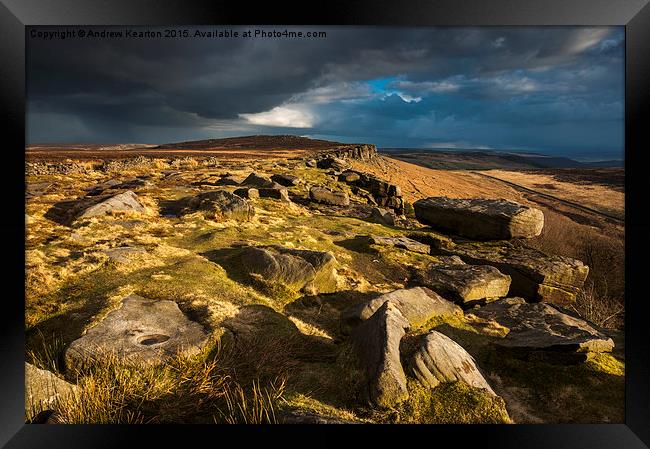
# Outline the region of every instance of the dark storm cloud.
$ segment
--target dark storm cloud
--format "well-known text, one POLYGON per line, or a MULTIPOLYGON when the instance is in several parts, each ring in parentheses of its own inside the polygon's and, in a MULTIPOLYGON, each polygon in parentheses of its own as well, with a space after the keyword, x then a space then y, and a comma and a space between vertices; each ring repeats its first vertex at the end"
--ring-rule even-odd
POLYGON ((557 27, 533 28, 424 28, 410 29, 328 27, 326 39, 271 39, 29 40, 28 45, 28 141, 134 141, 157 142, 258 133, 287 133, 336 137, 348 141, 368 141, 387 146, 433 146, 449 143, 499 148, 558 149, 622 149, 623 37, 622 29, 557 27), (580 139, 579 132, 592 132, 580 139))

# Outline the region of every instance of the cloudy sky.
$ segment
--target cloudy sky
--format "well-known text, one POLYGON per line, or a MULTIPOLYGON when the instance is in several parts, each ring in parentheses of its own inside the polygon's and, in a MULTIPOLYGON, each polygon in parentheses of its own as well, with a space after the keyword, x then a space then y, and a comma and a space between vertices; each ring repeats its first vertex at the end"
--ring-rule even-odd
POLYGON ((558 155, 622 157, 624 128, 624 29, 611 27, 469 28, 300 27, 290 30, 326 31, 328 37, 303 39, 271 38, 121 39, 28 39, 27 94, 27 139, 29 143, 64 142, 113 143, 122 142, 162 143, 196 139, 256 134, 292 134, 349 142, 368 142, 383 147, 520 149, 558 155))

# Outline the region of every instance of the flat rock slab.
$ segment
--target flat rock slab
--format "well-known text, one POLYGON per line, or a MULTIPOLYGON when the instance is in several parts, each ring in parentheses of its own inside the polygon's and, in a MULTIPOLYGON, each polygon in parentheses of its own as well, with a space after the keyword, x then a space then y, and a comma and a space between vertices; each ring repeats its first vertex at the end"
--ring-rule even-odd
POLYGON ((250 275, 255 275, 267 282, 281 283, 286 287, 310 295, 321 293, 330 293, 336 291, 337 278, 336 269, 336 259, 331 253, 325 252, 293 249, 275 245, 263 247, 245 247, 235 256, 240 272, 250 275))
POLYGON ((391 407, 407 399, 408 393, 405 374, 400 359, 400 342, 409 327, 409 323, 396 306, 387 300, 371 317, 354 330, 351 336, 352 341, 358 354, 360 362, 364 369, 368 386, 366 393, 370 403, 376 406, 384 408, 391 407))
POLYGON ((347 193, 340 191, 335 191, 322 187, 312 187, 309 192, 310 199, 315 202, 331 205, 344 206, 348 206, 350 203, 349 195, 347 193))
POLYGON ((131 191, 125 191, 127 192, 111 196, 87 208, 77 215, 76 219, 90 218, 110 214, 116 212, 134 212, 141 213, 145 211, 144 207, 139 200, 136 194, 131 191))
POLYGON ((417 328, 425 324, 430 320, 437 317, 447 317, 455 315, 463 316, 459 307, 427 288, 417 287, 397 290, 380 296, 368 302, 345 309, 341 315, 341 332, 348 335, 356 327, 369 318, 387 302, 394 305, 408 322, 410 327, 417 328))
POLYGON ((614 347, 613 340, 596 329, 586 321, 561 312, 552 306, 544 303, 527 303, 523 298, 506 298, 467 312, 467 316, 471 319, 471 315, 484 320, 492 320, 509 329, 507 335, 495 343, 501 346, 532 350, 571 351, 576 352, 611 352, 614 347))
POLYGON ((473 387, 485 389, 491 394, 497 396, 484 377, 472 356, 463 348, 450 338, 439 332, 432 330, 422 338, 421 342, 409 361, 409 368, 415 378, 424 385, 434 388, 441 383, 461 381, 473 387))
POLYGON ((99 251, 102 253, 107 255, 112 262, 126 264, 131 263, 135 257, 142 255, 147 254, 146 249, 141 247, 117 247, 99 251))
POLYGON ((511 282, 511 277, 503 274, 496 268, 488 265, 468 265, 461 262, 460 264, 450 264, 444 265, 433 263, 415 277, 415 281, 463 305, 492 300, 507 296, 511 282))
POLYGON ((512 201, 501 199, 484 199, 480 198, 462 199, 443 197, 433 197, 419 200, 414 203, 415 217, 421 222, 457 235, 478 240, 499 240, 517 238, 530 238, 540 235, 544 224, 544 216, 542 211, 512 201))
POLYGON ((509 275, 512 279, 510 291, 511 295, 521 296, 532 301, 546 302, 564 305, 572 302, 583 286, 589 272, 589 267, 578 260, 562 256, 548 255, 532 248, 519 246, 515 246, 508 242, 456 244, 452 249, 442 251, 462 257, 464 261, 470 264, 489 265, 496 267, 500 272, 509 275))
POLYGON ((50 410, 54 407, 57 401, 65 399, 73 395, 78 393, 78 387, 65 381, 49 371, 41 369, 29 363, 25 363, 25 409, 29 415, 35 415, 43 411, 50 410))
POLYGON ((117 357, 124 363, 133 365, 144 364, 158 364, 178 354, 191 355, 200 351, 208 341, 208 336, 200 324, 189 320, 181 311, 175 301, 163 300, 151 300, 135 295, 130 295, 122 300, 120 308, 112 311, 98 324, 90 329, 80 338, 71 343, 65 353, 66 366, 78 366, 93 359, 99 361, 106 356, 117 357))
POLYGON ((255 214, 255 210, 252 204, 247 200, 239 196, 225 190, 216 190, 202 193, 190 198, 186 202, 186 206, 181 212, 181 214, 191 213, 195 211, 204 211, 209 213, 210 217, 216 220, 225 220, 250 221, 255 214))
POLYGON ((370 241, 371 243, 382 246, 390 246, 407 250, 423 254, 429 254, 431 249, 429 245, 417 241, 404 236, 394 237, 386 237, 370 235, 370 241))

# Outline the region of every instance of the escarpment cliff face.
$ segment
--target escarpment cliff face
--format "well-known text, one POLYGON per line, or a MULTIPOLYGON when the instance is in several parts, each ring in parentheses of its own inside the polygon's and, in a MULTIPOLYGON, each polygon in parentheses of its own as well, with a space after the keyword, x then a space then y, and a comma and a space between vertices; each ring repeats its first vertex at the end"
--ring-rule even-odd
POLYGON ((348 145, 337 147, 333 149, 325 150, 321 152, 321 156, 326 156, 335 157, 343 159, 354 159, 364 161, 372 161, 377 155, 377 149, 375 145, 371 144, 354 144, 352 145, 348 145))

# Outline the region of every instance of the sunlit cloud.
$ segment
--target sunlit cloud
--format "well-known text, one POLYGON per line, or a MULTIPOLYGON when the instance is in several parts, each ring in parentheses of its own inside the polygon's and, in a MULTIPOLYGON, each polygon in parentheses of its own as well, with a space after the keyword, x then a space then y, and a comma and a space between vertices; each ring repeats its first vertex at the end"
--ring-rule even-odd
POLYGON ((297 128, 311 128, 314 124, 314 115, 305 111, 282 106, 278 106, 268 111, 259 113, 249 114, 239 114, 240 117, 252 124, 266 126, 297 128))

